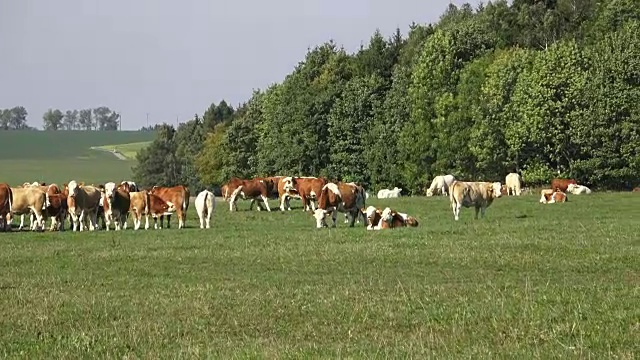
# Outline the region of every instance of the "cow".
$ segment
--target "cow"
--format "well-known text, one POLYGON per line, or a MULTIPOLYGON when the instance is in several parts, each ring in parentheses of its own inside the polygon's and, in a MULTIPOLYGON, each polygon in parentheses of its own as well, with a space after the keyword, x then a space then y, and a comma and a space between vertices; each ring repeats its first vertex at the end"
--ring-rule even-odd
POLYGON ((377 194, 377 198, 383 199, 384 198, 397 198, 399 197, 402 190, 402 188, 394 187, 395 188, 391 190, 387 189, 383 189, 379 190, 377 194))
POLYGON ((388 207, 382 211, 380 216, 380 220, 377 226, 373 228, 374 230, 391 229, 399 227, 407 227, 405 226, 417 227, 418 223, 415 218, 404 213, 400 213, 388 207))
POLYGON ((330 182, 323 186, 318 197, 318 207, 312 214, 316 220, 316 224, 317 228, 327 227, 326 220, 327 214, 332 214, 333 227, 336 227, 337 217, 337 212, 348 213, 350 222, 349 226, 353 228, 356 217, 362 213, 360 209, 364 208, 364 195, 357 187, 347 183, 337 183, 330 182))
POLYGON ((322 177, 318 178, 314 177, 291 177, 289 183, 285 186, 288 191, 291 192, 295 191, 302 201, 303 207, 303 211, 316 210, 316 206, 315 204, 324 185, 328 183, 327 179, 322 177))
POLYGON ((566 192, 569 184, 573 184, 577 185, 577 183, 575 179, 574 179, 553 178, 555 179, 552 179, 550 188, 557 191, 558 190, 564 192, 566 192))
POLYGON ((632 189, 632 192, 640 192, 640 187, 636 187, 632 189))
POLYGON ((138 192, 141 190, 140 189, 135 182, 131 181, 125 181, 122 181, 118 187, 120 189, 126 189, 127 192, 138 192))
POLYGON ((104 190, 102 194, 102 206, 104 211, 105 221, 105 229, 109 231, 112 220, 115 226, 115 230, 125 229, 130 206, 130 192, 125 190, 131 188, 129 184, 126 185, 121 188, 117 187, 114 182, 109 182, 104 185, 104 190))
POLYGON ((586 194, 590 194, 593 192, 589 188, 583 185, 579 185, 573 184, 572 183, 567 185, 567 192, 571 193, 575 195, 586 194))
MULTIPOLYGON (((185 227, 186 219, 190 198, 190 191, 187 186, 179 185, 172 187, 161 187, 155 186, 150 190, 150 194, 156 195, 166 202, 171 208, 171 205, 175 206, 176 211, 178 218, 178 228, 181 229, 185 227)), ((167 228, 170 228, 170 219, 172 212, 167 212, 164 214, 160 215, 160 227, 164 226, 163 225, 164 216, 167 215, 167 228)))
POLYGON ((282 177, 277 184, 278 196, 280 203, 280 211, 291 211, 290 200, 291 198, 295 198, 302 199, 295 187, 293 185, 293 177, 282 177))
POLYGON ((478 213, 480 210, 483 218, 484 218, 486 208, 490 206, 495 199, 501 197, 501 185, 498 181, 493 183, 487 182, 465 182, 455 180, 449 189, 449 197, 455 220, 458 221, 461 207, 475 207, 475 219, 478 219, 478 213))
POLYGON ((13 199, 13 193, 10 186, 5 183, 0 183, 0 230, 3 231, 11 230, 10 223, 7 218, 11 216, 13 199))
POLYGON ((203 229, 203 228, 210 229, 210 219, 212 214, 215 210, 216 202, 214 195, 211 191, 205 189, 198 194, 195 200, 195 205, 196 209, 200 222, 200 228, 203 229))
MULTIPOLYGON (((364 188, 360 185, 354 182, 353 182, 346 183, 351 186, 356 188, 356 190, 362 198, 362 207, 366 206, 366 192, 364 188)), ((364 218, 363 219, 364 224, 366 227, 366 222, 367 222, 365 214, 358 212, 358 216, 356 218, 356 222, 360 224, 360 217, 364 218)), ((345 218, 344 223, 348 223, 350 221, 349 217, 349 213, 345 213, 345 218)))
POLYGON ((454 176, 450 174, 446 175, 439 175, 434 178, 429 188, 427 189, 426 194, 428 197, 439 194, 446 197, 449 193, 449 189, 452 183, 456 180, 454 176))
MULTIPOLYGON (((267 181, 259 179, 242 180, 237 178, 232 178, 227 184, 229 191, 232 191, 229 201, 230 211, 237 210, 237 200, 241 197, 244 199, 261 199, 270 213, 271 210, 268 203, 268 196, 270 188, 267 181)), ((262 210, 262 206, 259 202, 257 208, 258 211, 262 210)))
POLYGON ((520 174, 516 173, 509 173, 505 178, 505 183, 507 191, 507 196, 521 196, 522 180, 520 174))
POLYGON ((231 193, 229 192, 229 188, 227 184, 223 184, 225 185, 222 185, 221 190, 222 196, 224 201, 227 202, 230 197, 231 193))
MULTIPOLYGON (((67 217, 68 211, 67 194, 61 193, 55 194, 48 194, 49 205, 46 209, 46 215, 51 219, 51 223, 49 231, 59 230, 57 231, 64 231, 64 223, 67 217)), ((33 219, 33 213, 32 216, 33 219)))
POLYGON ((561 203, 568 201, 568 197, 567 196, 564 192, 551 189, 545 189, 541 190, 541 197, 539 202, 544 204, 560 202, 561 203))
POLYGON ((19 229, 20 231, 24 226, 24 216, 33 212, 35 216, 35 221, 32 221, 30 226, 31 230, 44 230, 45 225, 44 212, 49 205, 48 195, 38 187, 34 186, 35 187, 21 187, 11 188, 13 199, 11 213, 9 220, 11 224, 13 215, 20 215, 21 219, 19 229))
POLYGON ((145 218, 145 230, 149 230, 149 214, 154 218, 154 228, 158 230, 157 218, 166 213, 172 213, 176 211, 174 204, 169 204, 159 197, 143 190, 139 192, 133 192, 129 193, 130 197, 130 205, 129 212, 132 214, 134 226, 134 230, 139 230, 141 223, 141 219, 144 214, 145 218))
POLYGON ((84 227, 84 220, 89 220, 89 225, 88 229, 93 232, 98 227, 97 222, 98 210, 102 194, 99 189, 91 185, 78 184, 74 179, 68 183, 68 204, 69 212, 73 221, 73 231, 83 231, 84 227))
POLYGON ((361 209, 361 212, 365 215, 367 227, 367 230, 372 230, 380 223, 381 217, 381 211, 375 207, 373 206, 369 206, 365 209, 361 209))

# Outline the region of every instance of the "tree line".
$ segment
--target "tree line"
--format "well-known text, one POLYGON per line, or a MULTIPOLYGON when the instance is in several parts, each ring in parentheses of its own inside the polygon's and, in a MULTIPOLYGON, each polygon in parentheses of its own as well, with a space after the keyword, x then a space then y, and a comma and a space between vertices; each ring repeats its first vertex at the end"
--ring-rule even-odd
POLYGON ((174 128, 166 124, 157 129, 157 140, 138 156, 139 164, 134 170, 138 182, 150 185, 187 184, 195 188, 221 184, 233 176, 245 178, 278 174, 323 176, 344 181, 358 181, 373 189, 399 186, 413 193, 422 193, 435 175, 451 173, 464 180, 503 181, 508 172, 520 172, 528 185, 546 184, 553 176, 572 177, 589 186, 616 189, 637 186, 640 169, 640 9, 633 0, 514 0, 511 5, 501 0, 473 7, 468 4, 458 7, 450 5, 436 24, 412 24, 406 37, 398 30, 387 38, 377 30, 367 44, 351 55, 330 40, 309 50, 304 59, 280 82, 255 93, 235 110, 224 103, 210 106, 205 115, 174 128))
MULTIPOLYGON (((48 109, 43 115, 43 130, 118 130, 119 126, 120 114, 112 110, 105 106, 78 110, 68 110, 64 112, 58 109, 48 109)), ((0 109, 0 130, 38 130, 27 125, 27 121, 28 111, 22 106, 17 106, 10 109, 0 109)))

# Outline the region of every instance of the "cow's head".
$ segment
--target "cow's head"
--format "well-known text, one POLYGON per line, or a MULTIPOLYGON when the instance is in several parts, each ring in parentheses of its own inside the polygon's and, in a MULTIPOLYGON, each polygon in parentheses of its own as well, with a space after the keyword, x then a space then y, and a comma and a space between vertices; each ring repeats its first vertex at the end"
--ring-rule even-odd
POLYGON ((318 208, 312 214, 313 216, 316 220, 316 227, 319 228, 328 227, 327 223, 326 222, 326 217, 328 213, 328 211, 327 210, 318 208))
POLYGON ((365 216, 367 220, 367 228, 368 230, 372 230, 374 226, 376 226, 375 222, 376 214, 380 215, 380 210, 376 208, 373 206, 369 206, 365 209, 361 209, 362 212, 365 216))
POLYGON ((433 196, 433 190, 429 189, 427 189, 426 194, 426 196, 430 197, 433 196))
POLYGON ((69 182, 67 186, 68 188, 68 196, 71 197, 75 197, 77 194, 79 190, 80 185, 74 180, 73 180, 69 182))
POLYGON ((291 177, 286 177, 281 180, 283 183, 283 189, 285 192, 289 192, 293 190, 296 190, 294 184, 294 179, 291 177))
POLYGON ((387 207, 382 211, 381 216, 381 220, 387 222, 391 222, 393 217, 394 216, 396 212, 389 207, 387 207))
POLYGON ((578 187, 577 185, 573 183, 569 183, 567 186, 567 192, 573 193, 574 191, 578 189, 578 187))
POLYGON ((491 197, 498 198, 502 196, 502 191, 501 193, 502 187, 502 186, 500 182, 495 182, 491 184, 490 185, 490 193, 491 197))
POLYGON ((107 198, 109 199, 113 199, 115 195, 116 191, 116 184, 113 182, 109 182, 104 185, 104 192, 107 198))

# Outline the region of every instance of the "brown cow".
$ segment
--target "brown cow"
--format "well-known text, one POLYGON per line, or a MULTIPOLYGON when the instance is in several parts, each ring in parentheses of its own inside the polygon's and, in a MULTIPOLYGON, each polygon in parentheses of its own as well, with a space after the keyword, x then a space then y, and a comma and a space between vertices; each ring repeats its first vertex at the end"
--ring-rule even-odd
POLYGON ((74 179, 68 183, 68 208, 73 222, 72 231, 83 231, 85 227, 84 224, 84 220, 89 220, 89 230, 93 231, 97 229, 97 221, 99 204, 101 199, 101 191, 96 187, 89 185, 78 184, 74 179))
POLYGON ((317 206, 313 203, 319 198, 319 195, 323 188, 328 182, 328 180, 324 178, 306 177, 292 177, 290 181, 290 185, 285 185, 285 189, 291 190, 295 189, 302 201, 303 205, 303 211, 309 211, 310 209, 315 212, 317 206))
MULTIPOLYGON (((190 192, 187 186, 179 185, 172 187, 164 187, 154 186, 148 193, 158 196, 170 206, 174 205, 178 218, 178 228, 181 229, 185 227, 186 217, 190 199, 190 192)), ((160 226, 162 229, 165 214, 167 217, 167 228, 170 228, 170 220, 172 212, 168 211, 160 216, 160 226)))
POLYGON ((168 212, 175 212, 176 208, 173 204, 169 204, 156 195, 151 194, 145 190, 140 192, 133 192, 129 193, 130 197, 130 206, 129 210, 133 217, 134 226, 134 230, 138 230, 140 228, 142 215, 145 215, 145 230, 149 230, 149 214, 154 218, 154 228, 158 229, 157 218, 160 216, 168 212))
POLYGON ((488 182, 465 182, 455 180, 450 187, 450 202, 454 214, 454 218, 457 222, 459 219, 459 214, 462 207, 475 207, 475 219, 478 219, 478 214, 481 210, 482 218, 484 218, 486 208, 490 206, 495 198, 501 197, 501 182, 496 182, 492 183, 488 182))
POLYGON ((51 223, 49 231, 59 230, 60 231, 64 231, 64 223, 66 219, 68 213, 67 194, 58 193, 60 194, 48 194, 49 201, 49 205, 46 209, 46 215, 51 219, 51 223))
MULTIPOLYGON (((102 206, 104 210, 105 220, 105 227, 108 232, 111 222, 113 221, 115 225, 115 230, 125 229, 130 206, 130 195, 129 191, 123 190, 116 188, 116 184, 112 182, 107 182, 104 187, 104 191, 102 195, 102 206)), ((124 188, 129 189, 128 183, 124 188)))
POLYGON ((312 213, 316 221, 317 228, 327 227, 325 218, 328 214, 332 214, 333 227, 336 227, 337 216, 337 212, 348 213, 350 222, 349 227, 353 227, 356 218, 362 213, 360 209, 364 208, 364 198, 362 193, 356 186, 346 183, 340 183, 336 184, 331 182, 323 186, 318 197, 318 208, 312 213))
POLYGON ((8 219, 11 215, 13 199, 13 193, 10 186, 5 183, 0 183, 0 230, 3 231, 11 230, 10 223, 8 219))
POLYGON ((569 184, 573 184, 577 185, 577 183, 575 179, 574 179, 553 178, 551 182, 551 189, 556 191, 559 190, 562 192, 566 192, 569 184))
MULTIPOLYGON (((229 192, 231 190, 231 195, 229 199, 230 207, 230 211, 237 210, 237 201, 240 195, 243 199, 261 199, 265 205, 268 211, 271 211, 268 202, 269 186, 267 181, 259 179, 242 180, 237 178, 232 178, 227 184, 229 192)), ((262 206, 259 202, 257 209, 258 211, 262 210, 262 206)))
POLYGON ((32 211, 35 215, 35 221, 31 223, 30 228, 33 230, 44 229, 44 221, 43 212, 49 205, 48 195, 38 187, 20 187, 16 188, 11 188, 13 196, 13 200, 11 214, 9 221, 10 223, 12 220, 12 214, 21 215, 20 230, 24 227, 24 216, 29 215, 32 211))

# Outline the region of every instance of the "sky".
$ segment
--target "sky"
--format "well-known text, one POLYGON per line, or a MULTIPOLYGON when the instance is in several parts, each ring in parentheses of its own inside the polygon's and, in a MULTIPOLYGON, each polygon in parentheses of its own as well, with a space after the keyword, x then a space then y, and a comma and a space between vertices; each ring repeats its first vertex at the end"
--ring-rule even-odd
MULTIPOLYGON (((211 103, 224 99, 234 107, 248 99, 254 89, 263 89, 274 83, 281 82, 305 56, 308 49, 331 39, 351 53, 366 43, 377 28, 388 37, 399 27, 405 36, 411 22, 424 23, 436 22, 450 2, 460 6, 464 0, 397 0, 393 2, 381 0, 237 0, 233 1, 207 0, 0 0, 0 109, 22 105, 28 110, 28 124, 42 129, 42 114, 50 108, 63 110, 90 108, 106 106, 122 114, 122 130, 134 130, 146 125, 148 113, 149 124, 190 120, 196 113, 202 115, 211 103)), ((479 1, 467 0, 475 7, 479 1)))

